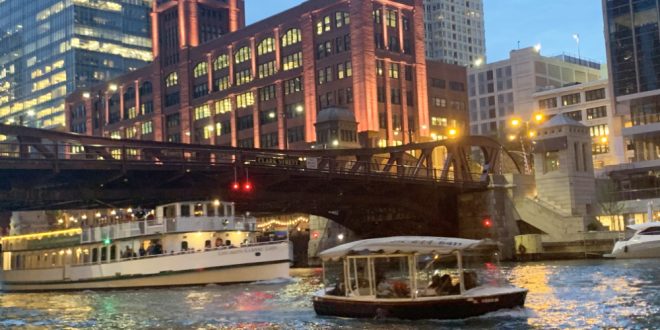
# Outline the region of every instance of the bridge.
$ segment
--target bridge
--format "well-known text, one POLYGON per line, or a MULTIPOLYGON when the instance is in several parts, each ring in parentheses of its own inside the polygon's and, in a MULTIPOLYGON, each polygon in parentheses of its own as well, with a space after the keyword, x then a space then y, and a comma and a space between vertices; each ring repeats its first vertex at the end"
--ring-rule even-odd
POLYGON ((120 207, 136 206, 149 207, 174 201, 218 199, 235 201, 239 210, 258 212, 287 213, 300 212, 322 216, 338 222, 364 237, 407 233, 447 235, 455 234, 457 219, 457 196, 462 193, 487 190, 487 175, 501 167, 504 159, 513 159, 496 141, 485 137, 469 136, 449 140, 410 144, 401 146, 369 149, 284 150, 250 149, 208 145, 196 145, 135 140, 120 140, 0 124, 0 135, 5 136, 0 146, 0 210, 9 211, 120 207), (473 148, 482 151, 479 164, 471 159, 473 148), (444 153, 443 162, 434 164, 438 152, 444 153))

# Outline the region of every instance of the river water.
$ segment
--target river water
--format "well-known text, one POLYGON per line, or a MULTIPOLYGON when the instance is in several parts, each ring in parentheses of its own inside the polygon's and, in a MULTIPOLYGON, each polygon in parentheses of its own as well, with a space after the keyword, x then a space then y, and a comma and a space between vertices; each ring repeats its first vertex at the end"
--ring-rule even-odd
POLYGON ((463 328, 472 329, 494 328, 501 329, 594 328, 660 328, 660 259, 654 260, 588 260, 541 262, 518 264, 503 264, 506 274, 514 284, 530 289, 525 308, 500 311, 479 317, 455 321, 358 320, 316 316, 311 305, 311 295, 320 288, 320 269, 294 270, 292 280, 222 286, 104 291, 89 291, 58 293, 0 294, 0 328, 34 329, 47 328, 137 329, 142 328, 200 329, 449 329, 463 328))

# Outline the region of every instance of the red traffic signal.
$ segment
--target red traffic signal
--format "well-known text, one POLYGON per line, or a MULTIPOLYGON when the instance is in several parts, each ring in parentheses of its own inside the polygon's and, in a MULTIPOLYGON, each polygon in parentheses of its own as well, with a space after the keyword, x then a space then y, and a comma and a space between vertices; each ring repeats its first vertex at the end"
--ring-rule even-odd
POLYGON ((240 186, 241 187, 239 183, 237 182, 233 182, 232 187, 231 185, 232 190, 236 191, 240 190, 240 186))
POLYGON ((490 217, 485 217, 482 221, 483 226, 486 228, 491 228, 492 226, 492 221, 490 217))
POLYGON ((249 192, 252 191, 253 187, 251 183, 248 181, 247 183, 246 181, 243 187, 243 189, 245 192, 249 192))

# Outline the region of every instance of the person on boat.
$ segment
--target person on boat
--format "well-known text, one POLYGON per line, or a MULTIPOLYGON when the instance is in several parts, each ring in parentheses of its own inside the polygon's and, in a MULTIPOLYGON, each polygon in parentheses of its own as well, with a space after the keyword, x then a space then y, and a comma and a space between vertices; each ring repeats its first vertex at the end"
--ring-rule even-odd
MULTIPOLYGON (((437 295, 446 295, 451 294, 455 291, 455 287, 452 282, 450 275, 446 274, 440 276, 436 274, 432 278, 431 283, 428 288, 434 290, 437 295)), ((460 290, 460 289, 457 285, 456 287, 460 290)))
POLYGON ((162 245, 160 241, 156 241, 155 247, 154 250, 154 254, 163 254, 163 249, 162 245))
POLYGON ((465 270, 464 273, 463 277, 465 290, 469 290, 477 286, 478 286, 477 273, 471 270, 465 270))
POLYGON ((147 253, 146 249, 145 251, 143 244, 142 246, 141 244, 138 252, 140 257, 142 257, 146 255, 147 253))
POLYGON ((216 248, 220 248, 222 245, 222 239, 218 237, 219 238, 216 238, 215 242, 215 246, 216 248))

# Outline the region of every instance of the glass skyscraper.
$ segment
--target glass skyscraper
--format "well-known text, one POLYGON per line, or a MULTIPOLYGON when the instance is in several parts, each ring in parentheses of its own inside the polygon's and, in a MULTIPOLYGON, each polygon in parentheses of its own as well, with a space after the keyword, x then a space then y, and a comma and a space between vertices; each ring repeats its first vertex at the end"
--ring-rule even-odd
POLYGON ((81 87, 89 87, 125 72, 136 69, 152 61, 150 14, 152 0, 0 0, 0 122, 42 128, 62 129, 65 125, 64 104, 66 95, 81 87))

